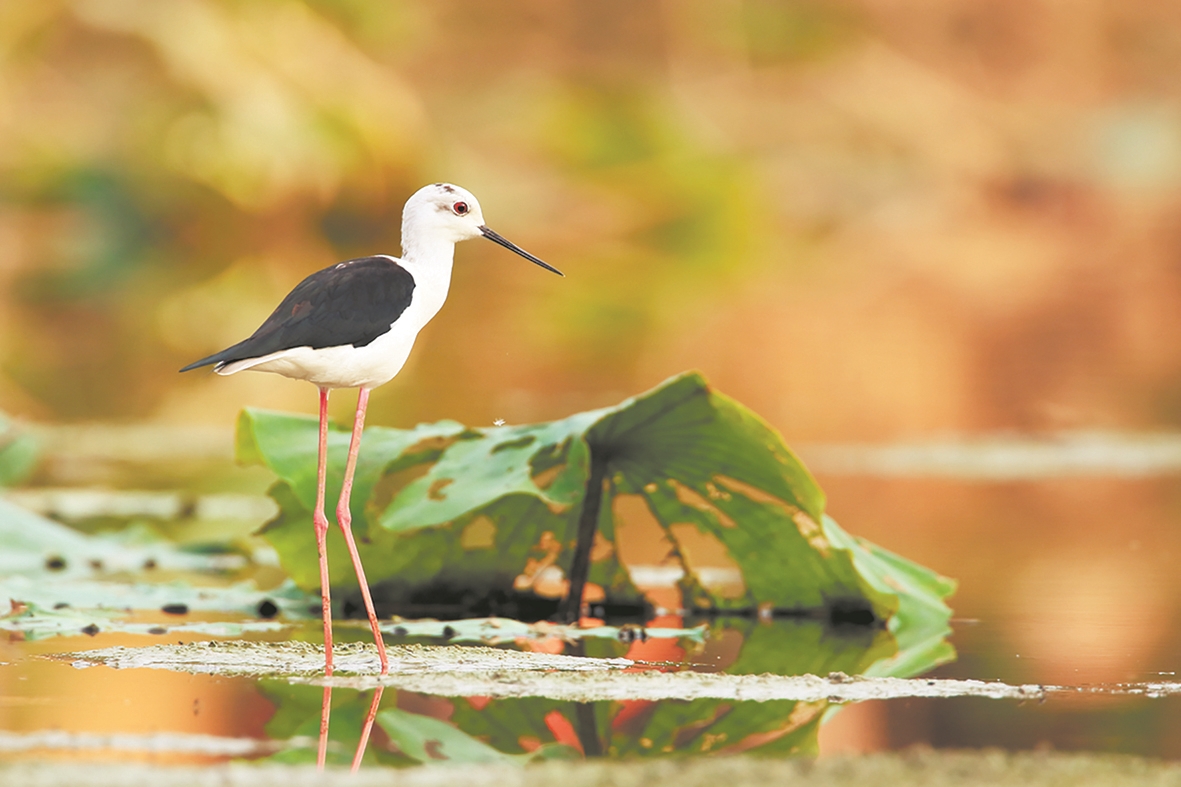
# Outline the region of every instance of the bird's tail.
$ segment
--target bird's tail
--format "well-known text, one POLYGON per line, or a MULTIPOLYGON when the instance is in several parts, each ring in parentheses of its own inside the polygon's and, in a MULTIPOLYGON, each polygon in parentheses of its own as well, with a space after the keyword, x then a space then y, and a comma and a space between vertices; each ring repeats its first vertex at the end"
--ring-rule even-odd
POLYGON ((241 356, 236 353, 241 343, 194 362, 180 369, 181 373, 196 369, 204 366, 215 365, 215 371, 222 365, 239 359, 241 356))

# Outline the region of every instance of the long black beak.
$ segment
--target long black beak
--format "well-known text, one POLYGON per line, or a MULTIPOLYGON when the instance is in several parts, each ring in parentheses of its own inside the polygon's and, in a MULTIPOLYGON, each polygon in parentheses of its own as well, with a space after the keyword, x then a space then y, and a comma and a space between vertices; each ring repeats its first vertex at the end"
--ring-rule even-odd
POLYGON ((504 238, 486 226, 480 226, 479 228, 484 237, 510 250, 544 268, 560 276, 565 276, 562 272, 504 238))

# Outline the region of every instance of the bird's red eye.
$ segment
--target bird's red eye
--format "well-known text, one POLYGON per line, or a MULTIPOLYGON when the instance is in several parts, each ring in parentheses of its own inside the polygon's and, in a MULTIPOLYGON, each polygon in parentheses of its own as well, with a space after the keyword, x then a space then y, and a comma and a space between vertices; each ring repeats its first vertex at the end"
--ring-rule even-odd
POLYGON ((454 212, 458 215, 466 215, 469 211, 469 207, 467 203, 462 201, 454 203, 453 208, 454 212))

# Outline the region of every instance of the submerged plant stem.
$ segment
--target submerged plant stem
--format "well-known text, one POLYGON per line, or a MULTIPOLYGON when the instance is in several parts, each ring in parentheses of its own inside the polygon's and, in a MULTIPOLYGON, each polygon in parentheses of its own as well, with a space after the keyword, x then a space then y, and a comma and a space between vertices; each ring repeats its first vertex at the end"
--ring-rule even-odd
POLYGON ((557 616, 559 622, 570 624, 577 622, 581 616, 583 595, 590 567, 590 556, 598 523, 607 469, 607 460, 592 448, 590 470, 579 518, 577 540, 569 575, 569 590, 559 606, 557 616))
POLYGON ((603 757, 603 746, 598 734, 594 703, 576 702, 574 711, 576 724, 576 731, 586 757, 603 757))

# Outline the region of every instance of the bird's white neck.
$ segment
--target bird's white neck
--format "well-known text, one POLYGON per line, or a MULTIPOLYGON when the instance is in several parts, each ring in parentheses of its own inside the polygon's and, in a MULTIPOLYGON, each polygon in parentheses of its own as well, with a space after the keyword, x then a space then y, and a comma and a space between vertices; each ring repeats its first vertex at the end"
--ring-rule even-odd
POLYGON ((410 242, 403 242, 403 253, 399 263, 414 277, 415 287, 413 297, 415 310, 424 324, 441 308, 447 297, 453 265, 455 243, 447 240, 426 241, 412 238, 410 242))

